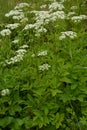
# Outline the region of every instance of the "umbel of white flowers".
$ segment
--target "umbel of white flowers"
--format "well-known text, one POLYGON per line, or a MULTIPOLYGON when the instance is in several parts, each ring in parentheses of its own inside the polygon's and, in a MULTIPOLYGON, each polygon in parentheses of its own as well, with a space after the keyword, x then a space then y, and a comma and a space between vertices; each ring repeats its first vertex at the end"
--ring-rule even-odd
POLYGON ((1 92, 1 96, 5 96, 10 94, 10 93, 9 89, 3 89, 1 92))

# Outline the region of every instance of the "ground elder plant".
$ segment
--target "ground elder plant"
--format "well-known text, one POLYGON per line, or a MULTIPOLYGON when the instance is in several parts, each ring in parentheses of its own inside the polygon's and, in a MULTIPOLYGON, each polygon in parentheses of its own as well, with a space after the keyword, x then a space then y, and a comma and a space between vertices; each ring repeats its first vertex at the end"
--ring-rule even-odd
POLYGON ((62 0, 58 1, 48 0, 44 0, 42 2, 35 3, 34 1, 27 3, 19 3, 10 11, 5 14, 6 21, 3 27, 0 28, 0 77, 0 130, 62 130, 87 130, 87 29, 86 25, 87 17, 87 13, 85 9, 86 7, 86 2, 82 1, 76 1, 62 0))

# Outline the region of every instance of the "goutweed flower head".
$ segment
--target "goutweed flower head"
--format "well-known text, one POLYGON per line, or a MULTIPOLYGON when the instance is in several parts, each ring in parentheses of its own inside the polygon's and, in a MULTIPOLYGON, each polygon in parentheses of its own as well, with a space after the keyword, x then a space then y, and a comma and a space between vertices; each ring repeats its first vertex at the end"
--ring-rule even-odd
POLYGON ((20 49, 16 51, 17 55, 13 57, 8 60, 5 60, 5 63, 9 65, 12 64, 22 61, 25 53, 28 52, 24 49, 20 48, 20 49))
POLYGON ((39 65, 39 70, 44 71, 45 70, 49 70, 50 67, 52 67, 48 64, 44 64, 40 66, 39 65))
POLYGON ((29 13, 33 13, 35 16, 34 20, 35 18, 35 23, 31 24, 27 24, 24 28, 23 30, 34 29, 36 33, 35 36, 40 36, 40 33, 44 32, 45 34, 47 31, 47 30, 44 26, 50 22, 51 20, 53 22, 57 20, 58 19, 65 19, 66 15, 65 17, 65 12, 61 10, 53 12, 48 11, 50 10, 46 11, 38 11, 34 10, 29 13))
POLYGON ((7 17, 13 16, 17 15, 15 16, 20 15, 24 12, 21 10, 14 10, 16 9, 12 10, 4 15, 7 17))
POLYGON ((28 45, 24 45, 20 47, 20 48, 24 49, 30 47, 28 45))
POLYGON ((21 20, 25 17, 23 12, 21 13, 20 14, 20 15, 13 16, 12 18, 15 20, 21 20))
POLYGON ((21 54, 25 54, 26 50, 21 48, 20 49, 16 51, 19 55, 21 54))
POLYGON ((75 10, 79 7, 76 6, 73 6, 69 9, 74 10, 75 10))
POLYGON ((19 42, 19 39, 16 39, 11 42, 15 44, 19 42))
POLYGON ((64 32, 61 32, 62 35, 59 37, 59 40, 66 39, 64 38, 68 37, 72 39, 75 39, 73 38, 77 37, 77 33, 72 31, 68 31, 64 32))
POLYGON ((47 51, 47 50, 43 51, 38 52, 37 56, 46 56, 48 52, 47 51))
POLYGON ((47 5, 45 4, 43 5, 41 5, 40 8, 42 9, 47 7, 47 5))
POLYGON ((11 34, 11 30, 9 29, 2 29, 4 30, 0 31, 0 35, 5 36, 9 36, 11 34))
POLYGON ((75 12, 68 12, 67 16, 66 14, 66 19, 68 19, 72 17, 74 14, 75 16, 75 12))
POLYGON ((16 7, 15 5, 15 9, 21 9, 27 7, 29 7, 29 4, 27 3, 19 3, 16 7))
POLYGON ((20 24, 19 23, 16 23, 12 24, 8 24, 4 27, 14 30, 12 29, 18 28, 20 24))
POLYGON ((58 19, 65 19, 66 15, 65 17, 65 12, 63 11, 57 11, 52 13, 51 12, 50 19, 52 21, 56 21, 58 19))
POLYGON ((47 29, 42 26, 41 28, 37 30, 37 33, 45 32, 46 34, 47 30, 47 29))
POLYGON ((70 19, 75 22, 81 22, 79 21, 83 20, 87 19, 87 16, 85 15, 81 15, 77 16, 74 16, 70 19))
POLYGON ((26 30, 34 28, 36 26, 33 24, 27 24, 24 28, 23 30, 26 30))
POLYGON ((50 12, 51 12, 58 9, 59 10, 63 10, 64 8, 63 4, 59 3, 55 1, 53 3, 49 5, 49 8, 50 12))
POLYGON ((10 94, 10 93, 9 89, 3 89, 1 92, 1 96, 5 96, 10 94))

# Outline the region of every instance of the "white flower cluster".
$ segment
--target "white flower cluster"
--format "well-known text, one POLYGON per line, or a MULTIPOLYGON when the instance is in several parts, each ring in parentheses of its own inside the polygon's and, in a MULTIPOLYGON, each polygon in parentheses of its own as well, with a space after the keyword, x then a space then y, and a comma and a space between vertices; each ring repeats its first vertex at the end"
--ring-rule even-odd
POLYGON ((43 32, 47 32, 46 28, 44 28, 45 22, 44 24, 44 20, 47 16, 48 18, 49 13, 48 15, 48 11, 33 11, 30 13, 35 13, 36 16, 35 21, 37 21, 33 24, 27 24, 24 28, 23 30, 34 29, 36 33, 35 36, 40 36, 40 33, 43 32))
POLYGON ((34 13, 36 17, 35 16, 35 21, 37 21, 33 24, 27 24, 23 30, 25 30, 33 28, 34 28, 37 32, 39 28, 40 29, 45 23, 44 22, 45 19, 49 17, 49 12, 47 11, 31 11, 31 13, 34 13))
POLYGON ((47 7, 47 5, 45 4, 43 5, 41 5, 40 8, 42 9, 47 7))
POLYGON ((64 38, 68 37, 72 39, 75 39, 73 38, 77 37, 77 33, 72 31, 68 31, 64 32, 61 32, 62 35, 59 37, 59 40, 66 39, 64 38))
POLYGON ((10 94, 10 93, 9 89, 3 89, 1 92, 1 96, 5 96, 10 94))
POLYGON ((65 15, 64 11, 55 11, 57 12, 53 12, 50 16, 50 21, 56 21, 58 19, 65 19, 65 15))
POLYGON ((46 56, 48 52, 47 51, 47 50, 43 51, 38 52, 37 56, 46 56))
POLYGON ((20 3, 16 6, 15 7, 15 8, 9 12, 4 15, 7 17, 13 16, 11 17, 16 20, 21 20, 25 18, 24 13, 22 9, 25 7, 29 7, 29 4, 27 3, 20 3))
POLYGON ((49 8, 50 12, 51 12, 58 9, 59 10, 65 9, 64 8, 63 4, 59 3, 55 1, 54 3, 53 1, 53 3, 49 5, 49 8))
POLYGON ((6 17, 14 16, 15 15, 19 15, 23 13, 22 10, 11 10, 10 12, 5 14, 6 17))
POLYGON ((16 7, 15 5, 15 9, 19 9, 27 7, 29 7, 29 4, 27 3, 19 3, 16 7))
POLYGON ((46 50, 42 51, 40 51, 36 54, 32 54, 31 57, 33 57, 38 56, 38 57, 42 56, 46 56, 48 53, 48 51, 46 50))
POLYGON ((73 6, 72 5, 71 10, 76 10, 77 8, 77 6, 73 6))
POLYGON ((21 20, 24 19, 24 13, 22 13, 24 12, 20 13, 20 15, 13 16, 13 19, 17 20, 21 20))
POLYGON ((24 18, 24 14, 22 10, 14 10, 16 9, 12 10, 8 13, 5 14, 6 17, 8 17, 12 16, 13 19, 20 20, 24 18))
POLYGON ((85 15, 82 15, 78 16, 74 16, 70 19, 75 22, 81 22, 79 21, 83 20, 87 19, 87 16, 85 15))
POLYGON ((20 48, 24 49, 30 47, 28 45, 24 45, 20 47, 20 48))
POLYGON ((0 31, 0 35, 5 36, 9 36, 11 33, 10 29, 2 29, 4 30, 0 31))
POLYGON ((15 44, 19 42, 19 39, 16 39, 11 42, 15 44))
POLYGON ((24 28, 23 30, 27 30, 35 27, 35 25, 33 24, 27 24, 24 28))
POLYGON ((14 29, 18 27, 19 27, 20 24, 19 23, 15 23, 13 24, 7 24, 5 27, 13 30, 14 29))
POLYGON ((67 13, 66 19, 70 19, 75 13, 76 12, 68 12, 68 15, 67 13))
POLYGON ((36 17, 35 16, 35 21, 37 21, 33 24, 27 24, 24 28, 23 30, 34 29, 35 29, 36 33, 35 36, 40 36, 38 35, 42 32, 47 32, 46 28, 44 28, 44 25, 48 24, 50 21, 56 21, 58 19, 65 19, 65 15, 64 11, 60 11, 52 12, 51 13, 48 11, 31 11, 31 13, 34 13, 36 17))
POLYGON ((45 70, 49 70, 50 67, 52 67, 48 64, 44 64, 40 66, 39 65, 39 70, 44 71, 45 70))
MULTIPOLYGON (((5 63, 9 65, 12 64, 19 62, 24 59, 23 58, 24 55, 27 51, 25 49, 21 49, 24 48, 24 46, 21 46, 19 50, 16 51, 17 55, 11 58, 9 59, 11 60, 6 60, 5 63)), ((26 48, 26 45, 25 47, 26 48)))

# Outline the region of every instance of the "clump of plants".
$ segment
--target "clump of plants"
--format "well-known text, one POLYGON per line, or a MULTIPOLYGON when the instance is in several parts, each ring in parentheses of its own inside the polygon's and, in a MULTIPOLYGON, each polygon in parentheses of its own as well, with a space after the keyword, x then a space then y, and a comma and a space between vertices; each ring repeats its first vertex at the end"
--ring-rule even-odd
POLYGON ((6 13, 5 16, 7 23, 4 24, 4 28, 1 26, 0 37, 0 98, 0 130, 63 130, 87 130, 87 59, 87 39, 86 24, 87 16, 82 9, 85 8, 85 2, 81 1, 77 2, 73 2, 61 0, 60 1, 44 0, 43 3, 41 2, 35 4, 35 2, 24 3, 20 3, 15 6, 14 9, 6 13))

